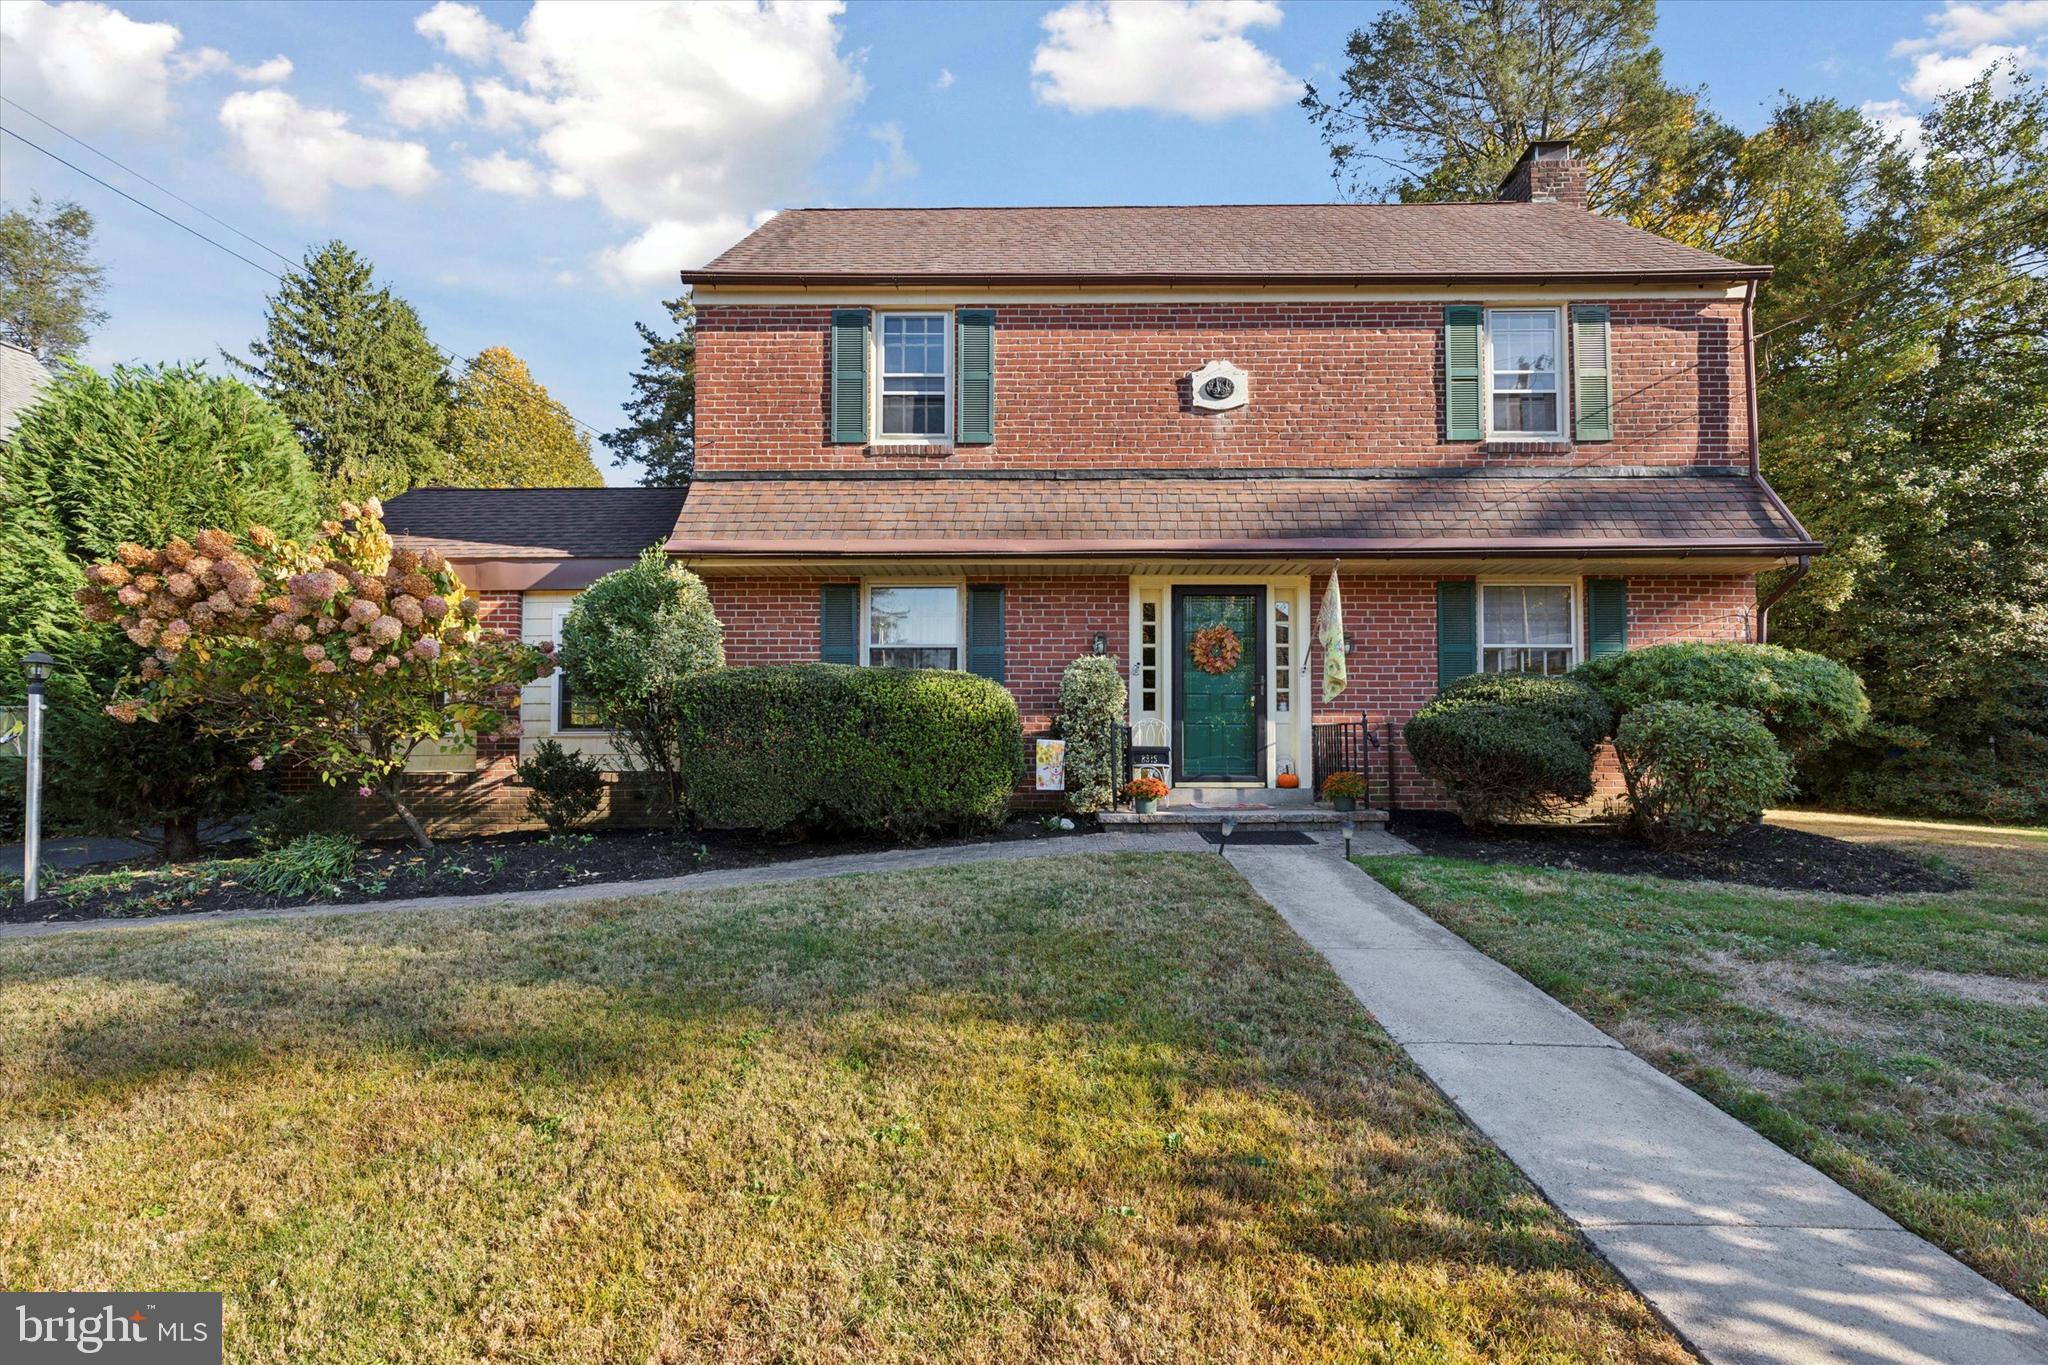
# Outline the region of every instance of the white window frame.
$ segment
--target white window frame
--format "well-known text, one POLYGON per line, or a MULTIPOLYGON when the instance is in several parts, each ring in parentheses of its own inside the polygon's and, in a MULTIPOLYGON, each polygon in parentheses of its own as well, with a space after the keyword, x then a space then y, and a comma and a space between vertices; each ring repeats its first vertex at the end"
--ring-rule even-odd
POLYGON ((930 445, 952 445, 955 395, 954 318, 952 310, 914 309, 894 309, 876 311, 871 336, 872 384, 870 397, 873 415, 873 444, 930 445), (884 395, 886 348, 884 337, 886 319, 918 317, 936 318, 941 321, 943 388, 943 427, 938 434, 889 434, 884 431, 885 415, 884 395))
MULTIPOLYGON (((875 667, 870 658, 872 630, 872 596, 875 589, 945 588, 954 591, 956 600, 955 626, 956 638, 952 645, 956 652, 956 663, 952 671, 967 671, 967 586, 964 579, 889 579, 862 580, 858 627, 861 667, 875 667)), ((902 648, 937 648, 946 646, 939 644, 913 643, 902 648)))
POLYGON ((1570 363, 1567 309, 1557 306, 1533 304, 1489 306, 1484 309, 1481 341, 1482 407, 1483 432, 1487 441, 1510 442, 1552 442, 1566 440, 1573 428, 1570 410, 1570 363), (1549 313, 1555 321, 1557 340, 1557 399, 1558 427, 1551 432, 1496 431, 1494 424, 1494 371, 1492 347, 1494 316, 1504 313, 1549 313))
MULTIPOLYGON (((562 686, 567 673, 558 664, 550 676, 548 697, 549 719, 549 733, 553 735, 600 735, 609 733, 604 726, 584 726, 572 727, 565 724, 566 718, 562 704, 562 686)), ((562 639, 564 622, 576 604, 572 602, 554 605, 551 615, 551 637, 556 647, 558 661, 562 639)))
POLYGON ((1489 588, 1566 588, 1570 597, 1570 653, 1566 673, 1584 662, 1583 584, 1578 580, 1511 578, 1480 579, 1476 585, 1475 616, 1475 662, 1480 673, 1488 673, 1486 658, 1488 648, 1556 648, 1560 646, 1490 645, 1485 636, 1485 591, 1489 588))

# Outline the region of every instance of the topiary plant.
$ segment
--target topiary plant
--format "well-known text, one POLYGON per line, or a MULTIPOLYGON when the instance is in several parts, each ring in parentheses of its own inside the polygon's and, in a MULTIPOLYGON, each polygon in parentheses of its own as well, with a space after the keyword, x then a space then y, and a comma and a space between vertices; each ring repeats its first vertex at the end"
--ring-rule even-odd
POLYGON ((1061 678, 1058 702, 1058 728, 1066 743, 1067 805, 1077 813, 1089 813, 1112 807, 1118 780, 1118 734, 1127 717, 1127 693, 1120 666, 1113 657, 1092 654, 1076 660, 1067 667, 1061 678))
POLYGON ((1769 730, 1754 713, 1740 708, 1661 700, 1631 710, 1617 729, 1614 746, 1630 785, 1635 821, 1640 832, 1654 842, 1679 846, 1716 841, 1757 820, 1764 808, 1788 794, 1791 765, 1769 730))
POLYGON ((1497 705, 1529 712, 1562 725, 1575 742, 1590 749, 1610 735, 1614 719, 1612 709, 1595 690, 1574 678, 1516 674, 1476 673, 1453 681, 1428 706, 1497 705))
POLYGON ((595 761, 583 753, 566 750, 557 742, 551 738, 536 745, 532 754, 516 767, 518 779, 530 789, 527 804, 528 814, 544 823, 552 836, 569 832, 594 816, 602 800, 604 787, 602 771, 595 761))
POLYGON ((1757 714, 1777 739, 1796 754, 1859 731, 1869 716, 1869 704, 1855 672, 1819 654, 1767 645, 1722 642, 1659 645, 1607 655, 1584 664, 1572 675, 1597 690, 1622 719, 1634 709, 1665 700, 1745 709, 1757 714))

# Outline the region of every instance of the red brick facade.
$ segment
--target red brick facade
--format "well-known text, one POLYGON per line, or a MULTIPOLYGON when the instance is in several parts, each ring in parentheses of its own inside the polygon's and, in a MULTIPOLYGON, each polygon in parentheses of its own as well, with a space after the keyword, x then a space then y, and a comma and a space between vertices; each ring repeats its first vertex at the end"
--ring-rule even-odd
POLYGON ((1747 447, 1740 302, 1710 295, 1697 299, 1584 299, 1610 308, 1615 430, 1613 442, 1507 452, 1443 438, 1443 304, 1431 302, 1016 304, 996 305, 996 443, 952 449, 828 444, 827 357, 830 306, 701 305, 698 312, 697 460, 699 470, 956 468, 1354 468, 1546 463, 1746 466, 1747 447), (1185 375, 1215 359, 1228 359, 1250 375, 1252 402, 1231 412, 1203 412, 1189 406, 1185 375))

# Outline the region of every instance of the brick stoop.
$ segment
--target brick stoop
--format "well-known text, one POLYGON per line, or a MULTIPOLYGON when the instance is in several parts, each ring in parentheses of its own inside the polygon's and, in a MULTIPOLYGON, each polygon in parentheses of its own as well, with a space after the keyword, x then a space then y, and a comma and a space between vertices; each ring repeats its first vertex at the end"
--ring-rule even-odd
POLYGON ((1105 830, 1128 833, 1170 833, 1193 828, 1217 828, 1225 816, 1235 820, 1237 828, 1283 829, 1287 830, 1336 829, 1350 821, 1359 832, 1383 830, 1388 816, 1385 810, 1363 808, 1349 813, 1325 808, 1294 808, 1248 805, 1192 807, 1162 810, 1149 814, 1121 811, 1101 812, 1096 819, 1105 830))

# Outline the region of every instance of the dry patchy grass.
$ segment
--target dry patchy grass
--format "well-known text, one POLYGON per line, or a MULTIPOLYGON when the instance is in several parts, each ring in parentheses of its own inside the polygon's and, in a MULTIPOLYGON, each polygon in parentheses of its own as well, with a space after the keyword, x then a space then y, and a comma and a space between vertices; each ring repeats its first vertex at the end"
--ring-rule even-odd
POLYGON ((1832 837, 1876 841, 1963 868, 1976 882, 1968 892, 1877 898, 1825 897, 1727 885, 1535 870, 1426 859, 1368 860, 1363 866, 1434 917, 1613 1034, 1626 1045, 2036 1306, 2048 1306, 2048 832, 1784 811, 1771 819, 1832 837))
POLYGON ((1685 1354, 1493 1149, 1450 1113, 1315 956, 1218 859, 1129 855, 951 869, 551 909, 370 915, 80 934, 0 947, 1 1279, 16 1288, 213 1288, 226 1292, 230 1359, 241 1361, 1038 1359, 1682 1360, 1685 1354))

